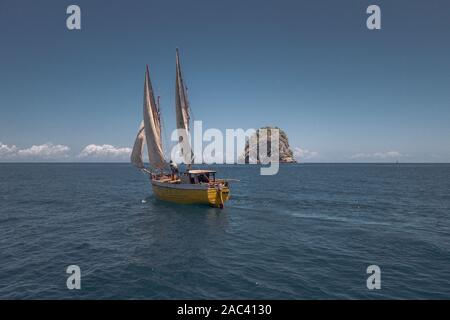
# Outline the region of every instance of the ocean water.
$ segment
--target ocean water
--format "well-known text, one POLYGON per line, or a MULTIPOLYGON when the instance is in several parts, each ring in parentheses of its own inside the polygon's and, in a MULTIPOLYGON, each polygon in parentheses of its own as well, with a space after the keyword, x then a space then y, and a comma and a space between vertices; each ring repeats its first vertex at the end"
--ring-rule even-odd
POLYGON ((251 299, 369 299, 450 298, 450 165, 416 164, 308 164, 282 165, 279 174, 274 176, 259 176, 259 166, 218 166, 219 176, 242 180, 232 184, 232 197, 223 210, 201 206, 187 206, 162 202, 154 198, 147 178, 128 164, 0 164, 0 299, 76 298, 103 299, 121 298, 128 299, 251 299), (81 290, 68 290, 66 286, 66 267, 73 264, 81 267, 81 290), (368 290, 366 286, 366 267, 374 264, 381 268, 381 290, 368 290))

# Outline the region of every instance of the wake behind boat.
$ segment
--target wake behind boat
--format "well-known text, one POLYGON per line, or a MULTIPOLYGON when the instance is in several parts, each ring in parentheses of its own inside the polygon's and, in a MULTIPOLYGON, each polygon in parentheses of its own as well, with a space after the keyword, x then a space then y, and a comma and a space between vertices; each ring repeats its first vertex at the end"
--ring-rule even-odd
MULTIPOLYGON (((207 204, 211 206, 223 208, 224 204, 230 197, 229 182, 223 179, 216 179, 216 172, 212 170, 191 169, 192 155, 191 150, 182 150, 182 154, 188 169, 180 174, 175 164, 171 162, 170 166, 171 172, 169 172, 169 165, 164 157, 161 135, 161 120, 160 105, 156 103, 150 79, 149 71, 147 65, 144 86, 143 118, 132 150, 131 161, 136 167, 150 176, 153 191, 156 197, 162 200, 186 204, 207 204), (145 168, 142 155, 145 143, 147 147, 150 169, 145 168)), ((184 138, 188 136, 190 124, 190 110, 187 98, 186 88, 183 81, 179 58, 178 48, 176 54, 176 95, 175 104, 177 129, 185 132, 184 138)), ((183 136, 178 137, 182 140, 183 136)))

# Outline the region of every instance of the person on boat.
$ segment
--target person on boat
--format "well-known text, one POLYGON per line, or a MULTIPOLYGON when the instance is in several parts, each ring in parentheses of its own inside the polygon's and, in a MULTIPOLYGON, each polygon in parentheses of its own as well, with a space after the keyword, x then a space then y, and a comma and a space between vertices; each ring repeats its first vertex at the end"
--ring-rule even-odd
POLYGON ((200 174, 198 177, 199 184, 200 183, 209 183, 210 181, 208 177, 204 174, 200 174))
POLYGON ((174 180, 178 178, 179 171, 178 168, 177 164, 171 160, 170 159, 170 163, 169 163, 172 175, 172 180, 174 180))

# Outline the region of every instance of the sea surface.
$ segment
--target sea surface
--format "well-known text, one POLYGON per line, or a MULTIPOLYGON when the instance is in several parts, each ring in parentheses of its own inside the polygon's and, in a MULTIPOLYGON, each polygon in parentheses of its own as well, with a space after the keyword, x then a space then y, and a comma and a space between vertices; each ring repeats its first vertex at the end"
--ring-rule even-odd
POLYGON ((283 165, 276 176, 260 176, 258 166, 239 165, 217 166, 219 177, 241 179, 232 184, 232 197, 223 210, 201 206, 176 205, 154 199, 148 178, 128 164, 0 164, 0 299, 176 299, 371 299, 450 298, 450 164, 305 164, 283 165), (75 264, 81 268, 81 290, 68 290, 66 267, 75 264), (366 285, 368 265, 378 265, 381 270, 381 290, 369 290, 366 285))

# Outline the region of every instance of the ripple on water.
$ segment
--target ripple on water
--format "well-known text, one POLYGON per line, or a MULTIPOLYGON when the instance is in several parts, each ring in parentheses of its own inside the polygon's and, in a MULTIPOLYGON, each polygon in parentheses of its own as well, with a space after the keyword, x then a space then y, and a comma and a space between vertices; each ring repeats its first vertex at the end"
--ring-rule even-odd
POLYGON ((152 195, 148 180, 127 164, 0 164, 0 192, 2 203, 0 210, 0 297, 8 299, 23 298, 132 298, 141 299, 186 298, 217 298, 282 299, 297 298, 446 298, 450 290, 450 236, 450 198, 442 190, 450 190, 450 165, 415 166, 411 165, 388 166, 370 165, 305 165, 281 166, 279 174, 272 177, 259 176, 258 166, 220 166, 219 171, 224 177, 238 177, 242 182, 232 184, 232 197, 223 210, 200 206, 184 206, 159 201, 152 195), (382 291, 370 292, 365 288, 366 269, 369 264, 378 264, 382 270, 382 291), (67 291, 65 268, 71 264, 78 264, 82 270, 82 291, 67 291))

